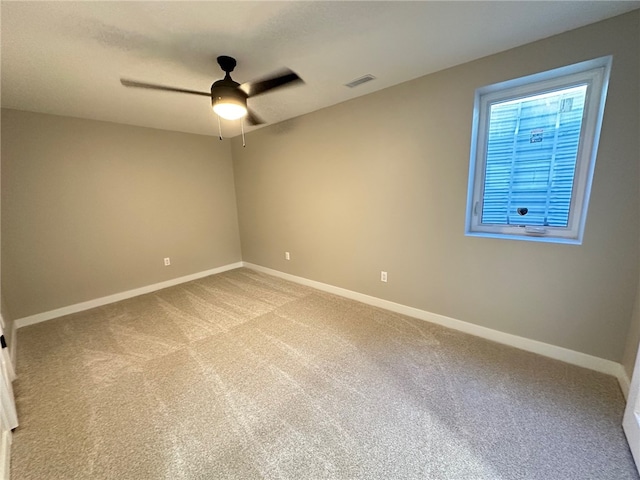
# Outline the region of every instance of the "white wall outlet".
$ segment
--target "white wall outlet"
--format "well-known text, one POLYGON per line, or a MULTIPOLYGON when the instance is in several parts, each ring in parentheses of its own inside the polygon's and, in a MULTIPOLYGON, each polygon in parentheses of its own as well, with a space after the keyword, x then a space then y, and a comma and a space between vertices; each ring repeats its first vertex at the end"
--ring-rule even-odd
POLYGON ((170 266, 171 262, 169 257, 165 257, 167 258, 164 258, 164 266, 170 266))
POLYGON ((290 260, 290 252, 285 252, 285 258, 286 260, 290 260))
POLYGON ((380 278, 381 282, 387 282, 387 272, 385 271, 381 271, 381 273, 380 278))

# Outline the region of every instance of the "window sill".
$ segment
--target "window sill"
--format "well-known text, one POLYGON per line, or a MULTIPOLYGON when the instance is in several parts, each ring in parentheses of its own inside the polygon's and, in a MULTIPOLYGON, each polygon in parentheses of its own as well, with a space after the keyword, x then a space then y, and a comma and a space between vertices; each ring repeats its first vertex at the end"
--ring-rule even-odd
POLYGON ((547 235, 548 236, 532 235, 525 235, 507 234, 483 232, 473 232, 467 231, 464 236, 477 237, 492 238, 506 240, 515 240, 536 242, 545 243, 553 243, 571 245, 582 245, 582 239, 554 237, 547 235))

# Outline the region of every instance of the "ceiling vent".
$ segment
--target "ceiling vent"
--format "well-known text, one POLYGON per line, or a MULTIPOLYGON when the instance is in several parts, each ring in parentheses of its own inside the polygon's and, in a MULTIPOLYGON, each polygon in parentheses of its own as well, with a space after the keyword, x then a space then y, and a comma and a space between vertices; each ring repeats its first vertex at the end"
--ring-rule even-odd
POLYGON ((352 81, 344 85, 350 88, 353 88, 362 84, 370 81, 375 79, 376 77, 370 74, 367 74, 352 81))

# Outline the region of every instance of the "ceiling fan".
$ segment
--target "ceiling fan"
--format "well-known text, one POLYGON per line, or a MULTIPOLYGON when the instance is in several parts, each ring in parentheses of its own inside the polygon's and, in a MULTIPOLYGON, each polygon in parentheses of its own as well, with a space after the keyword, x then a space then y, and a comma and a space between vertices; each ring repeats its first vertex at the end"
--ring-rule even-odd
POLYGON ((237 63, 234 58, 227 56, 218 56, 217 62, 225 73, 225 77, 212 83, 210 92, 205 92, 161 85, 145 83, 121 78, 121 84, 127 87, 134 87, 193 94, 210 97, 214 112, 224 119, 234 120, 246 117, 247 122, 251 125, 257 125, 266 123, 247 108, 247 99, 254 97, 278 88, 295 84, 303 81, 296 73, 288 69, 279 72, 275 75, 251 82, 240 84, 232 79, 230 75, 237 63))

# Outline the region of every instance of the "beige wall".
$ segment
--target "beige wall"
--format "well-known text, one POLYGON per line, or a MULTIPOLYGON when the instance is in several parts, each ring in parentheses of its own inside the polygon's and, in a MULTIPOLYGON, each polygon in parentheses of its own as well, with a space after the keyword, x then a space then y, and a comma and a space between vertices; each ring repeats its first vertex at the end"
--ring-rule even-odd
POLYGON ((243 260, 480 325, 616 361, 621 361, 639 279, 639 193, 638 136, 639 72, 638 10, 632 13, 444 71, 248 134, 246 149, 234 138, 233 152, 243 260), (477 87, 609 54, 615 55, 583 246, 464 237, 473 95, 477 87), (388 270, 389 282, 379 282, 380 270, 388 270), (284 261, 284 251, 291 251, 292 260, 284 261))
POLYGON ((10 315, 15 319, 241 261, 232 166, 229 144, 212 137, 134 127, 110 123, 2 109, 2 290, 10 315), (164 268, 163 257, 171 257, 172 266, 164 268))

